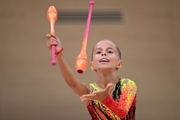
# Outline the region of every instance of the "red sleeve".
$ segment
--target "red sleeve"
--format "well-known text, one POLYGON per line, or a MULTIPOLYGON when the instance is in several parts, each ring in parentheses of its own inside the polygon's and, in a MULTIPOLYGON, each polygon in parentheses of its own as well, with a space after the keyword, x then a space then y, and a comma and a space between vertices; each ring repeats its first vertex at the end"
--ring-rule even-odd
POLYGON ((119 102, 116 101, 109 95, 103 100, 101 102, 108 107, 111 111, 115 113, 118 117, 123 118, 126 116, 131 106, 133 101, 135 98, 136 93, 137 89, 135 83, 131 80, 125 81, 127 80, 125 80, 122 85, 122 89, 121 87, 122 92, 121 93, 119 102))

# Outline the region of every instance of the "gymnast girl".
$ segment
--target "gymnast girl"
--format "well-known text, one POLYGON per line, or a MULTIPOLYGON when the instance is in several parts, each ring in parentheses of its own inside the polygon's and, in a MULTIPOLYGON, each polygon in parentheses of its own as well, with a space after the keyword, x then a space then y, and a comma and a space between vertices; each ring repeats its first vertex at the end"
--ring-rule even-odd
POLYGON ((121 52, 118 46, 113 42, 109 40, 102 40, 98 42, 94 47, 92 51, 91 60, 91 69, 95 72, 96 76, 96 80, 92 81, 89 85, 88 83, 83 83, 75 77, 70 67, 66 61, 63 54, 63 47, 61 42, 59 38, 54 34, 47 34, 47 47, 51 49, 51 46, 55 46, 56 59, 57 59, 61 74, 69 87, 79 96, 81 101, 86 103, 87 109, 89 113, 92 120, 135 120, 136 101, 137 89, 136 85, 134 81, 128 78, 124 78, 119 75, 118 71, 122 66, 122 57, 121 52))

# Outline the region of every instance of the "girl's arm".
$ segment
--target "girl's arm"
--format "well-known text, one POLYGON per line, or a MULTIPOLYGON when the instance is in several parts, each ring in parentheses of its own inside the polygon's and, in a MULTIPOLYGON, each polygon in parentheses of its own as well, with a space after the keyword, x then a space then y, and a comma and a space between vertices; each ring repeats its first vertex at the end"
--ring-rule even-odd
POLYGON ((85 84, 80 82, 74 75, 70 67, 66 61, 63 56, 63 51, 62 53, 63 48, 60 40, 56 35, 48 34, 46 36, 48 40, 47 41, 47 47, 51 49, 51 46, 54 45, 55 45, 55 49, 57 54, 58 52, 57 58, 59 65, 60 70, 62 75, 66 82, 72 89, 77 95, 81 96, 88 93, 89 89, 88 85, 85 84))
POLYGON ((78 95, 81 96, 85 94, 90 93, 88 92, 89 90, 89 86, 86 84, 80 82, 74 75, 71 69, 65 60, 63 56, 63 53, 62 53, 58 55, 57 58, 59 65, 60 70, 62 75, 69 87, 71 87, 74 92, 78 95))
POLYGON ((106 98, 107 99, 102 100, 101 102, 105 105, 118 116, 121 118, 123 118, 127 115, 130 108, 132 104, 136 102, 136 94, 137 88, 135 83, 131 80, 125 79, 125 80, 121 82, 123 82, 121 90, 121 94, 120 97, 119 102, 115 101, 109 94, 106 98))

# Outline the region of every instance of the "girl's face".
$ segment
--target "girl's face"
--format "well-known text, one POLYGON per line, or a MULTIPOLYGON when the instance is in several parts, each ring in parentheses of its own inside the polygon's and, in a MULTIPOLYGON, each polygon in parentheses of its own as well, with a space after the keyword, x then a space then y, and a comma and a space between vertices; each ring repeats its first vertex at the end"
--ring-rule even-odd
POLYGON ((99 42, 95 45, 93 53, 93 58, 91 64, 91 68, 96 71, 99 70, 116 70, 114 69, 118 70, 121 67, 122 63, 119 57, 118 51, 115 44, 113 42, 106 40, 104 40, 99 42))

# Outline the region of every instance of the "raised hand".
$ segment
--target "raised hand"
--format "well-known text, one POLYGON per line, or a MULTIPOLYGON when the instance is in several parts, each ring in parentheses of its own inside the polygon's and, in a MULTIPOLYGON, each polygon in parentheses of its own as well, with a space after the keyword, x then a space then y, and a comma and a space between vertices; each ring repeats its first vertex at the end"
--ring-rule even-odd
POLYGON ((51 34, 47 34, 46 36, 48 40, 46 42, 48 48, 51 49, 51 46, 54 45, 55 45, 55 53, 57 53, 62 49, 62 45, 59 38, 55 35, 51 34))
POLYGON ((86 94, 81 96, 80 99, 81 101, 96 100, 102 101, 103 100, 107 97, 107 95, 111 93, 113 89, 113 86, 115 86, 111 83, 109 83, 106 87, 105 89, 102 89, 98 91, 93 92, 90 94, 86 94))

